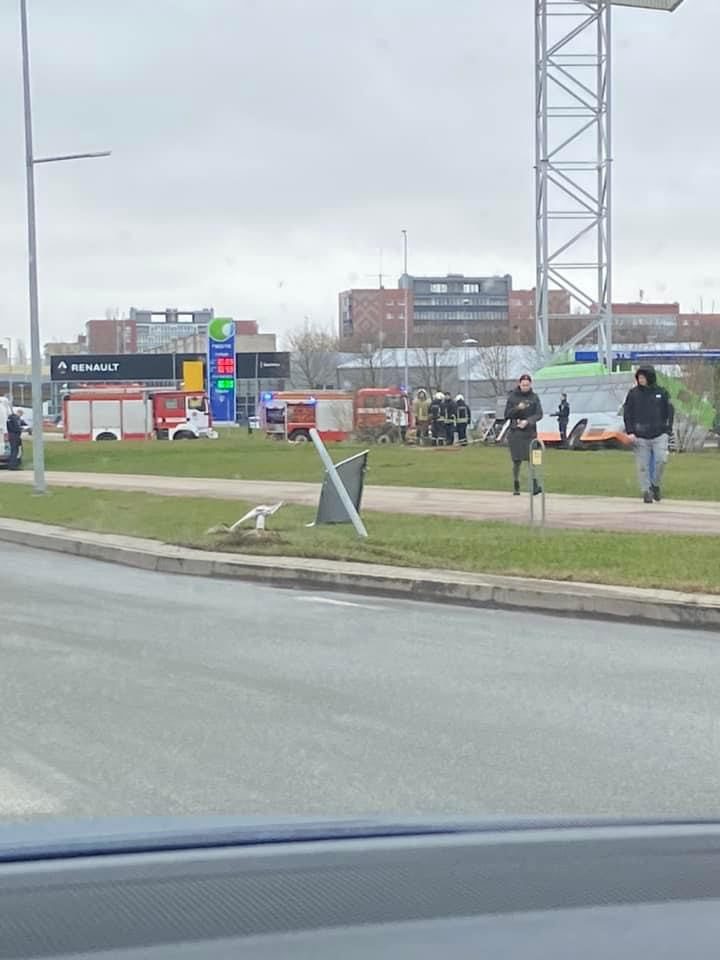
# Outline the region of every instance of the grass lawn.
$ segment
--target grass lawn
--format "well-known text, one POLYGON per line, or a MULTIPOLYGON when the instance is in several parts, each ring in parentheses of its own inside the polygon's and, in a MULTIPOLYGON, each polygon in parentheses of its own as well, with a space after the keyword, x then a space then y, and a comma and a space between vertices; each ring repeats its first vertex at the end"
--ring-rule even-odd
MULTIPOLYGON (((347 560, 548 578, 720 593, 720 565, 717 539, 706 536, 608 533, 591 531, 550 530, 534 531, 513 524, 476 522, 367 513, 363 515, 370 535, 368 542, 358 541, 350 525, 306 529, 315 512, 310 508, 286 506, 269 522, 269 529, 279 536, 277 543, 253 544, 252 553, 347 560)), ((247 544, 232 546, 223 535, 207 535, 208 528, 223 522, 230 525, 248 509, 246 504, 216 500, 167 498, 161 496, 65 488, 57 488, 44 497, 35 497, 27 487, 1 486, 0 491, 0 516, 39 521, 85 530, 141 536, 181 545, 250 552, 247 544)))
MULTIPOLYGON (((46 469, 57 470, 270 480, 320 481, 322 470, 313 446, 278 443, 240 430, 225 431, 218 441, 91 443, 52 442, 46 444, 46 469)), ((505 491, 510 485, 510 465, 507 449, 477 445, 464 449, 451 450, 394 446, 372 446, 367 483, 378 485, 440 487, 505 491)), ((637 497, 633 457, 626 451, 573 452, 550 450, 547 455, 546 476, 549 492, 637 497)), ((720 453, 712 450, 705 453, 673 456, 667 472, 666 496, 677 499, 720 500, 720 453)), ((337 444, 330 449, 335 462, 360 450, 360 446, 337 444)), ((31 443, 25 443, 26 456, 30 459, 31 443)))

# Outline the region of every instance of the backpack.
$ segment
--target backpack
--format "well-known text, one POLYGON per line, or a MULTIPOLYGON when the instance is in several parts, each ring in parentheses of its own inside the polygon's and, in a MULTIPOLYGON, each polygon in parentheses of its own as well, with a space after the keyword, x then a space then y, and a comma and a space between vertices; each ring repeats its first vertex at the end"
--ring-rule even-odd
POLYGON ((15 413, 13 413, 8 416, 6 426, 8 434, 21 435, 22 431, 22 419, 15 413))

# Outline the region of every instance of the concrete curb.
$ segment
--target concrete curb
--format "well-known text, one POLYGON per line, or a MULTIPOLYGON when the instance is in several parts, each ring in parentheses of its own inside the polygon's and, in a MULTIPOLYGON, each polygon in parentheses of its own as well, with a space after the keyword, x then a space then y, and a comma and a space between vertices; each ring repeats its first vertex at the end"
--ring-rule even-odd
POLYGON ((0 519, 0 541, 165 573, 253 581, 287 588, 350 592, 483 607, 532 610, 553 614, 720 630, 720 595, 696 594, 521 578, 295 558, 266 557, 205 551, 138 538, 80 531, 20 520, 0 519))

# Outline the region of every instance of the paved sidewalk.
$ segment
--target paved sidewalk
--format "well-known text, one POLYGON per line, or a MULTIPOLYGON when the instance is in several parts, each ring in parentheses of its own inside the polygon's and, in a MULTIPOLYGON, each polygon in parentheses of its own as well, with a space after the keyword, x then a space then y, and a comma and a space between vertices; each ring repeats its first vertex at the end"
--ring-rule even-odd
MULTIPOLYGON (((720 536, 720 502, 664 500, 661 504, 645 505, 638 499, 558 495, 549 494, 547 500, 547 526, 563 528, 650 532, 687 533, 720 536)), ((123 491, 141 491, 171 496, 190 496, 248 500, 254 503, 283 501, 297 504, 316 505, 320 484, 268 481, 261 481, 69 472, 50 472, 47 476, 49 485, 83 487, 123 491)), ((495 520, 522 523, 528 522, 528 494, 518 498, 504 492, 405 487, 367 486, 363 498, 363 510, 439 516, 478 520, 495 520)), ((16 473, 0 472, 0 483, 32 483, 32 471, 24 470, 16 473)))

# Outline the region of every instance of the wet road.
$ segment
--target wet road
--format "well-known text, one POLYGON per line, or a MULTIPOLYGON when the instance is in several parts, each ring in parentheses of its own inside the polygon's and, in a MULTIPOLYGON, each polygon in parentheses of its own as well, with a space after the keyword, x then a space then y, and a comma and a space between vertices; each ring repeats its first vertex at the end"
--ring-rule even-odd
POLYGON ((720 640, 717 634, 548 618, 531 614, 451 608, 400 601, 302 594, 243 584, 156 574, 2 544, 0 599, 2 675, 0 682, 0 817, 212 813, 254 814, 479 813, 706 815, 720 813, 717 758, 720 746, 720 640))

